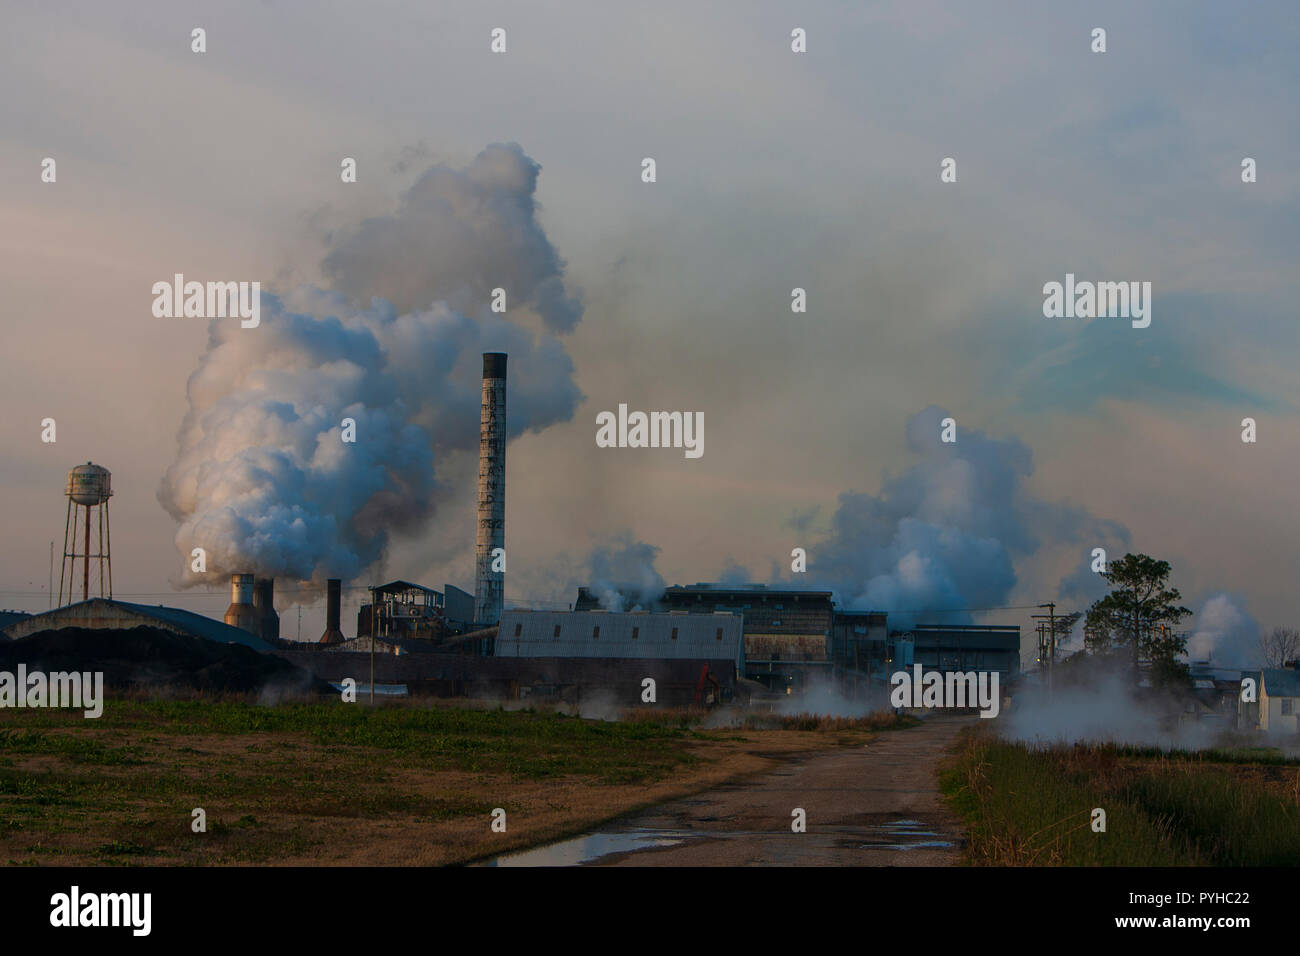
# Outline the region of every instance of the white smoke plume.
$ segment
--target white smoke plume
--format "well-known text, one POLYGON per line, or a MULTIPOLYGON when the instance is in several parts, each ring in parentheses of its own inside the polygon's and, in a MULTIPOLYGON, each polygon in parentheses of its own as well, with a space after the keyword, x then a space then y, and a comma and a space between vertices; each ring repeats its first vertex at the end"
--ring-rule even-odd
POLYGON ((589 559, 591 591, 597 598, 602 608, 613 611, 652 609, 662 596, 666 583, 655 568, 655 559, 660 549, 625 534, 616 537, 610 544, 594 548, 589 559))
POLYGON ((1131 674, 1122 667, 1108 671, 1095 670, 1087 681, 1058 687, 1050 692, 1042 685, 1024 687, 1015 695, 1011 709, 996 719, 996 729, 1004 738, 1043 747, 1075 743, 1112 743, 1175 749, 1197 750, 1213 746, 1219 735, 1230 729, 1228 721, 1179 720, 1177 712, 1157 699, 1139 700, 1134 693, 1131 674))
POLYGON ((880 686, 863 687, 863 693, 850 698, 831 680, 814 677, 798 692, 782 698, 775 706, 774 712, 783 716, 796 716, 805 714, 830 717, 860 718, 891 709, 888 692, 880 686))
POLYGON ((305 580, 355 576, 382 558, 391 533, 417 533, 449 490, 436 484, 434 467, 439 457, 456 452, 477 453, 482 351, 510 354, 509 437, 571 418, 580 397, 570 358, 555 335, 528 328, 539 319, 544 330, 567 331, 581 318, 581 301, 563 289, 563 264, 534 217, 538 165, 513 144, 487 147, 464 171, 435 166, 420 177, 393 215, 368 220, 338 241, 323 263, 335 289, 298 289, 280 296, 263 293, 261 325, 251 330, 223 318, 211 321, 208 346, 188 384, 188 409, 178 434, 178 453, 162 479, 158 499, 180 525, 174 540, 188 567, 192 548, 207 550, 207 574, 186 571, 184 585, 246 571, 305 580), (491 288, 506 288, 510 318, 488 311, 491 288), (355 420, 356 443, 342 442, 343 419, 355 420))
POLYGON ((1240 604, 1239 599, 1229 593, 1218 593, 1209 598, 1195 615, 1196 629, 1188 638, 1187 655, 1191 661, 1209 660, 1215 667, 1233 669, 1254 669, 1263 665, 1259 641, 1260 627, 1240 604))

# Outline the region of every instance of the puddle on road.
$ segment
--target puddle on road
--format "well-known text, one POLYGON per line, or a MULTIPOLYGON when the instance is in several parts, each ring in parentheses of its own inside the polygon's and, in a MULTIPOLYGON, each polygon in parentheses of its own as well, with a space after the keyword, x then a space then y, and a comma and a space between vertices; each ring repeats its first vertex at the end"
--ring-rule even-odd
MULTIPOLYGON (((592 863, 610 855, 672 847, 694 839, 725 840, 743 838, 758 838, 784 841, 785 834, 778 831, 675 829, 638 829, 617 831, 599 831, 546 846, 495 858, 482 865, 490 866, 551 867, 576 866, 592 863)), ((807 849, 814 852, 818 845, 828 850, 833 846, 857 849, 905 851, 917 849, 948 849, 955 846, 954 842, 940 838, 941 834, 927 829, 920 821, 903 819, 880 825, 839 828, 801 835, 807 842, 807 849), (835 841, 830 845, 824 843, 828 838, 835 841)))
POLYGON ((940 833, 922 829, 925 825, 917 820, 899 820, 881 825, 871 826, 864 828, 872 836, 878 835, 886 839, 857 844, 858 849, 887 849, 901 851, 930 848, 945 849, 954 847, 954 842, 938 839, 932 840, 916 839, 926 837, 939 837, 940 833), (900 838, 907 841, 900 843, 900 838))
POLYGON ((485 863, 486 866, 516 866, 531 867, 576 866, 614 854, 671 846, 684 842, 691 834, 684 832, 680 835, 651 830, 635 830, 619 832, 597 832, 531 850, 495 858, 485 863))

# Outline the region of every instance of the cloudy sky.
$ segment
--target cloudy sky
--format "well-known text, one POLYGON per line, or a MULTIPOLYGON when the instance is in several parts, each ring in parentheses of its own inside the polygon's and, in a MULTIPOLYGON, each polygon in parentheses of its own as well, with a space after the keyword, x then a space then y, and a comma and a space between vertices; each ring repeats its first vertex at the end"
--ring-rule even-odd
MULTIPOLYGON (((1099 590, 1086 568, 1093 547, 1138 550, 1169 560, 1187 602, 1229 645, 1256 626, 1300 625, 1294 581, 1300 537, 1295 264, 1300 257, 1300 144, 1293 98, 1300 83, 1300 18, 1291 2, 1091 4, 881 2, 876 4, 274 3, 9 4, 0 49, 0 280, 3 528, 0 605, 43 609, 51 540, 62 537, 66 469, 90 459, 113 470, 114 584, 119 595, 220 614, 229 595, 186 584, 181 548, 196 526, 237 537, 281 506, 360 515, 320 553, 382 554, 350 583, 397 577, 472 588, 475 380, 483 349, 511 352, 507 603, 564 605, 578 582, 649 557, 668 584, 742 577, 828 583, 845 603, 906 611, 1091 601, 1099 590), (152 314, 152 284, 179 272, 194 280, 258 280, 272 293, 259 330, 152 314), (618 407, 704 412, 706 453, 595 447, 595 415, 618 407), (1044 318, 1042 286, 1065 278, 1151 281, 1152 323, 1044 318), (347 406, 362 409, 378 438, 356 463, 323 465, 318 453, 347 406), (282 463, 297 501, 249 484, 254 454, 282 463), (484 294, 497 284, 519 291, 505 317, 487 313, 484 294), (790 573, 791 548, 808 549, 808 577, 790 573), (939 419, 956 419, 956 444, 937 442, 939 419), (808 312, 791 313, 791 288, 807 289, 808 312), (340 182, 342 158, 357 159, 358 182, 340 182), (942 158, 957 160, 957 183, 940 183, 942 158), (1106 28, 1107 52, 1090 52, 1092 28, 1106 28), (1258 442, 1241 442, 1242 418, 1258 421, 1258 442), (57 419, 57 443, 40 442, 44 417, 57 419), (793 28, 807 30, 807 54, 790 51, 793 28), (1241 182, 1242 158, 1256 159, 1258 182, 1241 182), (207 53, 191 52, 192 28, 206 29, 207 53), (494 27, 506 29, 506 53, 489 51, 494 27), (641 182, 642 158, 656 159, 657 182, 641 182), (41 182, 43 158, 57 160, 57 182, 41 182), (383 501, 350 493, 373 478, 383 501), (424 435, 429 451, 396 460, 424 435), (278 408, 283 429, 257 423, 278 408)), ((289 581, 281 580, 282 634, 297 633, 289 581)), ((319 603, 303 609, 304 637, 323 628, 319 603)), ((976 620, 1026 624, 1028 611, 999 611, 976 620)))

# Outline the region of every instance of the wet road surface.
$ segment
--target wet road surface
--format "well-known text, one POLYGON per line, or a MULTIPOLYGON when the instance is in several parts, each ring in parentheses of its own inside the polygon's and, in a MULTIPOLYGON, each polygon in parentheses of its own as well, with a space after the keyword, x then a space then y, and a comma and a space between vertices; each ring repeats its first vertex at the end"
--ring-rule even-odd
POLYGON ((938 716, 925 719, 918 728, 880 733, 866 746, 781 759, 783 764, 772 771, 633 814, 579 837, 490 861, 489 866, 561 866, 584 865, 656 866, 837 865, 874 866, 952 865, 958 861, 962 837, 958 821, 946 808, 938 790, 936 767, 959 730, 979 718, 938 716), (791 830, 796 807, 806 811, 806 832, 791 830))

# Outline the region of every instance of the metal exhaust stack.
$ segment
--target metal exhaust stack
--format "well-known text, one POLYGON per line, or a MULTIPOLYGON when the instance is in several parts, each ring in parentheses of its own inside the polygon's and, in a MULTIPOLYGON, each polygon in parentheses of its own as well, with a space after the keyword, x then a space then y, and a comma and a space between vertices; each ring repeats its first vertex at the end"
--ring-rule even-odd
MULTIPOLYGON (((478 490, 478 523, 476 541, 476 581, 474 622, 476 627, 484 628, 498 625, 503 605, 504 570, 492 571, 494 562, 504 565, 504 548, 506 409, 506 375, 507 355, 503 353, 484 353, 481 412, 480 459, 478 490)), ((483 653, 489 652, 485 641, 483 653)))
POLYGON ((232 574, 232 588, 231 603, 224 615, 224 620, 227 625, 239 628, 259 636, 262 632, 262 620, 260 612, 253 605, 254 575, 246 573, 232 574))
POLYGON ((260 635, 265 640, 271 641, 278 640, 280 620, 274 606, 274 578, 256 578, 254 583, 253 596, 253 604, 260 617, 260 635))
POLYGON ((341 579, 327 579, 327 621, 326 628, 319 641, 322 644, 336 644, 345 641, 340 629, 341 579))

